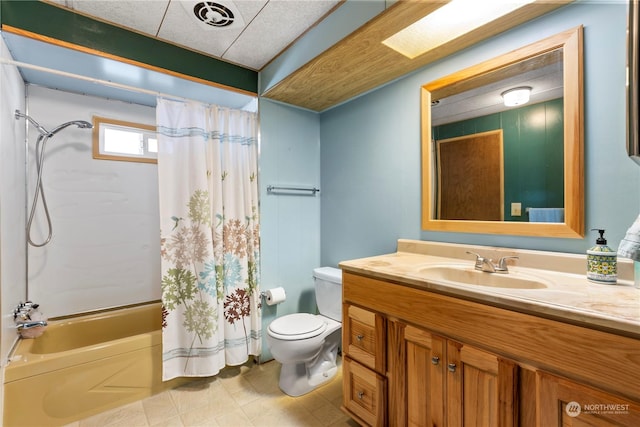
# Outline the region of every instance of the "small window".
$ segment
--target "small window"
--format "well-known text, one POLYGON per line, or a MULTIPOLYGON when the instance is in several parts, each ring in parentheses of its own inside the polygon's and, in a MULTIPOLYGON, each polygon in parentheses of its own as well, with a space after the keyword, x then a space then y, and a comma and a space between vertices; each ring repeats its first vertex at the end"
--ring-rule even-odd
POLYGON ((158 147, 156 130, 155 126, 123 121, 94 116, 93 119, 93 158, 107 160, 128 161, 148 163, 157 163, 157 155, 158 147))

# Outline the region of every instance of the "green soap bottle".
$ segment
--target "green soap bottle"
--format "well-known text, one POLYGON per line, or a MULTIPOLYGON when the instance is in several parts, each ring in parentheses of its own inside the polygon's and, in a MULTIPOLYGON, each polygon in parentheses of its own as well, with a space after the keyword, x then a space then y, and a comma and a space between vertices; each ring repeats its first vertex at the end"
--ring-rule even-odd
POLYGON ((605 229, 592 229, 592 231, 598 231, 600 235, 596 241, 596 245, 587 250, 587 279, 595 283, 606 284, 617 284, 617 253, 607 246, 607 242, 604 236, 605 229))

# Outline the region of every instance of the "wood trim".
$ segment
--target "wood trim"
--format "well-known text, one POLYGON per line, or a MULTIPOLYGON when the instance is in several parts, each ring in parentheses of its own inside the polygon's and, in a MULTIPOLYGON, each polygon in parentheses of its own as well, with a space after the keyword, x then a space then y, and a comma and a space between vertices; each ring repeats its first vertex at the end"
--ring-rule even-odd
POLYGON ((182 73, 165 68, 148 64, 106 52, 68 42, 11 26, 6 24, 1 24, 2 31, 25 37, 53 45, 104 58, 143 68, 152 71, 161 73, 189 81, 249 96, 257 96, 257 91, 254 92, 238 88, 182 73))
POLYGON ((640 347, 638 339, 505 309, 413 288, 403 285, 358 275, 344 271, 343 276, 343 301, 358 304, 403 321, 496 354, 502 357, 554 373, 558 373, 588 385, 640 401, 640 347))
POLYGON ((100 131, 100 124, 103 123, 132 128, 147 130, 155 133, 158 128, 154 125, 149 125, 97 116, 93 116, 92 121, 93 126, 92 133, 92 150, 94 159, 131 162, 142 163, 157 164, 157 159, 151 158, 144 158, 140 157, 111 155, 100 153, 99 147, 100 131))

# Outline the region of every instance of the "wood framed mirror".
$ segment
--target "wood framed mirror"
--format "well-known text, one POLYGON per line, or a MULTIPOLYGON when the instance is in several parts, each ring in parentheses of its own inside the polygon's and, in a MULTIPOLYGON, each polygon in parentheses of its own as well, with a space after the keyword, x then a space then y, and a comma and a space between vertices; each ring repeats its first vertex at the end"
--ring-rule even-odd
MULTIPOLYGON (((582 26, 555 35, 423 85, 421 91, 422 195, 422 230, 434 231, 572 238, 584 238, 583 82, 583 68, 582 26), (498 130, 504 131, 504 183, 502 193, 490 195, 487 187, 487 197, 500 197, 504 214, 502 220, 472 219, 440 216, 442 201, 447 194, 441 194, 441 178, 449 175, 438 169, 443 164, 438 157, 437 142, 453 137, 470 136, 498 130), (525 107, 504 107, 501 95, 514 86, 528 86, 531 90, 531 102, 525 107), (554 88, 552 84, 544 83, 543 74, 559 74, 560 85, 554 88), (479 102, 479 93, 490 94, 495 100, 479 102), (538 127, 537 131, 525 132, 527 126, 538 127), (436 112, 446 105, 450 113, 436 112), (520 176, 518 183, 512 179, 515 175, 520 176), (531 161, 536 157, 538 164, 531 161)), ((462 187, 454 198, 465 198, 465 192, 481 190, 462 187)), ((465 170, 466 165, 456 165, 460 169, 465 170)))

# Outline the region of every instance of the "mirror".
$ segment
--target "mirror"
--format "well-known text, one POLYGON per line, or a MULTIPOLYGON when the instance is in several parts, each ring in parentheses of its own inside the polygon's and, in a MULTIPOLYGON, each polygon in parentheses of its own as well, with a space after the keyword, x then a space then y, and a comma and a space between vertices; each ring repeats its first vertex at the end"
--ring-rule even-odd
MULTIPOLYGON (((422 138, 422 229, 437 231, 575 238, 584 237, 582 46, 582 30, 580 26, 423 85, 421 89, 422 138), (553 134, 551 118, 555 112, 556 135, 545 142, 534 141, 516 156, 524 159, 541 158, 544 166, 518 162, 513 155, 513 127, 521 134, 523 110, 540 110, 541 105, 545 109, 532 116, 543 129, 537 136, 553 134), (498 98, 503 92, 516 86, 531 86, 531 101, 518 112, 512 107, 506 111, 493 110, 488 104, 478 107, 476 92, 487 92, 498 98), (525 174, 524 182, 528 179, 527 170, 536 172, 536 180, 544 181, 536 190, 522 191, 519 184, 510 181, 510 175, 525 174), (486 202, 494 203, 492 216, 469 212, 486 202), (559 74, 559 86, 550 83, 543 91, 543 75, 559 74), (457 211, 448 209, 449 200, 462 202, 463 208, 457 211), (462 175, 462 181, 450 181, 450 175, 462 175), (491 168, 485 165, 492 156, 496 165, 491 168), (474 170, 478 170, 478 179, 468 179, 474 170), (484 180, 487 174, 495 176, 493 183, 484 180), (517 117, 520 123, 513 123, 511 117, 517 117), (479 196, 477 201, 469 202, 474 195, 479 196), (490 140, 493 148, 483 145, 490 140), (543 93, 551 93, 548 97, 542 99, 543 93), (540 176, 539 168, 547 170, 540 176), (491 139, 484 138, 491 132, 491 139)), ((525 144, 527 139, 519 139, 516 144, 525 144)), ((528 139, 537 138, 533 132, 528 139)))

